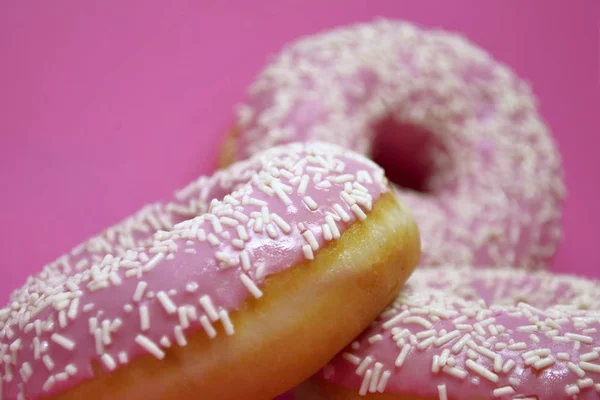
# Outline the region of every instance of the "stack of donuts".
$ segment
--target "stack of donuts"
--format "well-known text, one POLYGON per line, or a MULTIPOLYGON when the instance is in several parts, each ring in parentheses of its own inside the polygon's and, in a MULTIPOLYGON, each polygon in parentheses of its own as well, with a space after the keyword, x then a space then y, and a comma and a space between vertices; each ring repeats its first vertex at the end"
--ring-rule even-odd
POLYGON ((290 44, 261 72, 242 103, 221 152, 221 169, 211 176, 198 178, 165 202, 152 204, 46 265, 11 295, 9 303, 0 310, 0 400, 67 399, 270 399, 291 389, 296 399, 600 399, 600 284, 593 280, 553 274, 547 271, 560 241, 561 206, 565 192, 558 150, 539 115, 529 86, 491 56, 456 34, 419 28, 407 22, 380 20, 325 32, 290 44))

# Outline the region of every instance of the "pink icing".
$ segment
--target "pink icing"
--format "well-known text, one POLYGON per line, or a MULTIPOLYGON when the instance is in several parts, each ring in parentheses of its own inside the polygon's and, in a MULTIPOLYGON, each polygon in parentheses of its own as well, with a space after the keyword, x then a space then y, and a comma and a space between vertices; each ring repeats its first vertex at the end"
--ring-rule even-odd
POLYGON ((600 282, 544 272, 532 273, 511 269, 490 269, 456 268, 445 267, 417 271, 392 305, 352 344, 330 362, 319 374, 332 383, 364 393, 377 391, 435 398, 443 391, 450 399, 467 398, 519 398, 560 399, 564 398, 597 399, 600 388, 600 314, 600 282))
POLYGON ((552 139, 537 112, 534 98, 527 84, 485 52, 457 35, 435 30, 423 30, 409 23, 382 20, 367 24, 359 24, 304 38, 290 44, 264 69, 250 89, 246 100, 239 108, 236 126, 239 136, 236 148, 238 160, 258 151, 289 141, 317 139, 336 143, 377 159, 382 152, 391 155, 387 164, 389 177, 397 170, 414 175, 405 182, 425 193, 400 188, 399 192, 413 210, 422 234, 422 265, 513 265, 534 268, 546 267, 560 241, 560 211, 564 194, 559 155, 552 139), (424 136, 415 138, 419 130, 424 136))
MULTIPOLYGON (((120 235, 106 233, 87 242, 75 251, 47 267, 13 294, 9 305, 0 311, 0 396, 2 400, 22 398, 32 399, 61 392, 93 377, 91 363, 96 360, 107 371, 120 367, 135 358, 148 353, 162 359, 165 347, 186 345, 185 335, 204 330, 211 337, 214 324, 222 324, 228 336, 235 333, 228 314, 238 309, 249 296, 262 297, 261 287, 267 277, 313 257, 327 241, 333 240, 357 219, 363 219, 380 196, 389 190, 382 170, 369 160, 336 146, 314 143, 287 145, 264 152, 207 178, 202 178, 179 194, 178 198, 198 198, 196 209, 204 209, 209 204, 207 213, 175 224, 170 230, 158 230, 146 247, 129 247, 114 240, 120 235), (204 202, 208 194, 219 196, 218 200, 204 202), (73 267, 83 259, 87 259, 87 266, 73 267)), ((150 234, 144 229, 130 230, 134 217, 108 231, 121 232, 123 238, 134 237, 135 241, 144 241, 150 234)), ((173 206, 156 205, 160 216, 172 216, 173 206)))

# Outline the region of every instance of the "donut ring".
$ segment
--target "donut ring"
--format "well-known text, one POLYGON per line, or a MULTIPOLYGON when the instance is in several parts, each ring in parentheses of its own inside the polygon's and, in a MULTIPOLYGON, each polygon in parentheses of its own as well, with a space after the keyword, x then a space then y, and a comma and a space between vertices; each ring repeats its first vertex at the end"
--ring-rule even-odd
MULTIPOLYGON (((315 143, 281 146, 221 172, 220 178, 208 180, 216 186, 200 189, 209 192, 230 184, 235 188, 221 200, 209 201, 209 212, 175 225, 172 230, 155 232, 151 245, 107 253, 98 264, 94 260, 102 251, 94 252, 89 240, 76 257, 88 257, 89 267, 67 271, 65 260, 48 267, 13 294, 9 306, 0 310, 0 396, 2 400, 47 398, 66 399, 152 399, 205 397, 222 399, 271 398, 298 383, 314 372, 371 322, 409 276, 419 257, 418 231, 411 217, 396 201, 380 168, 369 160, 335 146, 315 143), (346 302, 341 313, 340 302, 346 302)), ((124 224, 111 231, 127 232, 131 225, 124 224)), ((144 241, 143 235, 136 229, 134 240, 144 241)))
POLYGON ((239 109, 234 129, 223 150, 223 163, 246 158, 257 151, 290 141, 321 140, 338 144, 368 156, 384 166, 388 175, 402 186, 419 190, 398 189, 413 212, 421 230, 423 254, 420 265, 512 265, 531 268, 546 268, 560 241, 560 217, 564 192, 559 155, 552 139, 538 113, 530 88, 507 67, 497 62, 487 53, 457 35, 435 30, 423 30, 409 23, 382 20, 338 29, 301 39, 287 46, 259 75, 239 109))
POLYGON ((531 273, 508 269, 434 268, 416 272, 394 302, 360 337, 337 356, 319 373, 296 391, 296 399, 473 399, 494 398, 579 399, 598 398, 600 385, 600 282, 544 272, 531 273))

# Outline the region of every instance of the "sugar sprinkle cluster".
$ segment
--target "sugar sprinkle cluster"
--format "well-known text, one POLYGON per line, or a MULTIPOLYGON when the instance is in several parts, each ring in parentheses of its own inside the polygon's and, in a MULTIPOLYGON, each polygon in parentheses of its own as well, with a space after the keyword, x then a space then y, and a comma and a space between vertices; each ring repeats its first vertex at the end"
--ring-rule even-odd
MULTIPOLYGON (((413 210, 423 236, 421 265, 515 265, 533 269, 546 268, 560 241, 560 212, 564 191, 559 154, 546 126, 537 112, 535 100, 527 83, 521 80, 507 67, 459 35, 437 30, 425 30, 406 22, 378 20, 371 23, 357 24, 306 37, 287 45, 260 74, 249 90, 247 100, 239 106, 236 127, 238 132, 237 153, 240 160, 263 149, 289 141, 314 139, 332 142, 367 155, 373 155, 378 122, 392 118, 399 125, 415 126, 430 133, 431 137, 419 163, 429 165, 430 172, 425 183, 426 195, 401 189, 403 197, 413 210)), ((399 149, 409 145, 414 138, 400 130, 390 144, 399 149)))
POLYGON ((442 268, 417 271, 390 307, 386 309, 372 326, 322 371, 325 378, 348 387, 355 387, 362 396, 370 392, 384 392, 408 394, 429 398, 437 397, 441 399, 469 397, 521 399, 528 398, 542 398, 551 393, 553 398, 598 398, 600 391, 600 282, 575 277, 542 272, 530 273, 509 268, 476 270, 472 268, 446 266, 442 268))

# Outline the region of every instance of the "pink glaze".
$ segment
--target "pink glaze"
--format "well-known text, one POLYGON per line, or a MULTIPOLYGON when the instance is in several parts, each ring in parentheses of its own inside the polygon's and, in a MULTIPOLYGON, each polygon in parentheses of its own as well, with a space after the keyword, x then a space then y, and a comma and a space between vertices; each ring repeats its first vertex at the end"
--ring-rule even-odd
POLYGON ((567 399, 576 394, 578 399, 597 399, 600 392, 600 333, 600 282, 563 275, 556 275, 544 272, 532 273, 511 269, 487 269, 446 267, 417 271, 391 306, 353 343, 331 361, 319 374, 329 382, 361 392, 380 392, 419 396, 425 398, 443 398, 442 391, 450 399, 473 398, 508 398, 567 399))
POLYGON ((290 44, 264 69, 248 92, 247 100, 239 106, 236 124, 239 140, 235 150, 239 160, 274 145, 291 141, 317 139, 336 143, 372 157, 386 165, 388 177, 401 172, 398 183, 421 191, 399 190, 413 210, 421 231, 423 250, 422 265, 513 265, 534 268, 546 267, 556 250, 561 234, 559 223, 564 192, 559 155, 552 139, 538 113, 530 88, 507 67, 497 62, 488 54, 457 35, 435 30, 425 31, 408 23, 380 20, 372 23, 350 26, 302 39, 290 44))
MULTIPOLYGON (((262 297, 261 287, 267 277, 313 257, 326 242, 340 237, 336 234, 328 235, 332 225, 341 232, 358 219, 364 219, 377 199, 389 190, 382 170, 369 160, 333 145, 315 143, 287 145, 270 150, 199 181, 178 194, 180 199, 198 198, 197 209, 210 205, 207 213, 174 225, 169 231, 158 230, 147 247, 128 248, 106 240, 109 234, 93 239, 49 266, 12 295, 11 303, 0 312, 0 399, 36 398, 61 392, 93 377, 91 363, 96 360, 107 372, 119 367, 148 352, 162 360, 164 347, 187 345, 185 336, 203 329, 212 337, 214 324, 221 324, 228 335, 234 334, 235 328, 230 322, 229 313, 238 309, 249 296, 262 297), (223 198, 206 203, 208 192, 223 198), (87 267, 72 267, 82 260, 87 260, 87 267), (105 248, 97 249, 92 243, 107 243, 105 248)), ((143 242, 146 231, 136 229, 132 235, 129 224, 125 223, 111 229, 143 242)), ((158 205, 163 215, 169 215, 170 205, 158 205)))

